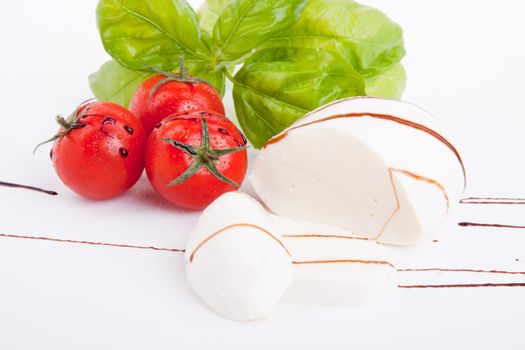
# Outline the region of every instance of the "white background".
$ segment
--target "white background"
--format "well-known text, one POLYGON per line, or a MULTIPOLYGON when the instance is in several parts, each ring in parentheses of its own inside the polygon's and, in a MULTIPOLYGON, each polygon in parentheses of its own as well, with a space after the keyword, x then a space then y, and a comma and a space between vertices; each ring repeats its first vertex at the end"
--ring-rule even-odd
MULTIPOLYGON (((525 288, 429 290, 401 290, 387 301, 358 307, 313 307, 280 305, 271 319, 242 325, 220 319, 203 307, 186 286, 181 254, 174 253, 0 238, 0 349, 112 349, 237 348, 260 349, 291 347, 305 349, 327 348, 340 349, 390 348, 423 349, 524 349, 525 288)), ((95 1, 37 0, 5 2, 0 13, 0 180, 25 183, 56 190, 61 194, 57 197, 0 187, 0 233, 34 235, 108 242, 182 248, 198 213, 184 213, 158 200, 144 180, 122 198, 102 203, 88 202, 69 192, 57 179, 45 148, 32 157, 33 145, 55 133, 54 115, 59 112, 67 114, 81 101, 91 97, 86 78, 106 60, 95 25, 95 1)), ((517 0, 483 1, 408 1, 369 0, 365 3, 379 7, 404 27, 408 54, 404 61, 409 77, 405 99, 427 108, 452 129, 460 143, 470 179, 466 195, 525 197, 525 38, 525 3, 517 0)), ((525 206, 471 206, 462 206, 448 226, 435 237, 440 241, 393 252, 398 267, 459 267, 525 270, 525 230, 459 229, 457 220, 525 224, 525 206)), ((523 282, 524 276, 428 274, 401 276, 402 282, 444 283, 451 282, 523 282)))

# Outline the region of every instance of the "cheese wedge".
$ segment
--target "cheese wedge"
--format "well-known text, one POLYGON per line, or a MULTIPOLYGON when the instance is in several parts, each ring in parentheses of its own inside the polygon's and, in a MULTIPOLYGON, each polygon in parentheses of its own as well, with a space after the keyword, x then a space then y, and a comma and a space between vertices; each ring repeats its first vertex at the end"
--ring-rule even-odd
POLYGON ((450 212, 458 202, 465 186, 465 173, 462 159, 449 134, 428 112, 414 105, 400 101, 375 98, 349 98, 331 103, 307 115, 282 133, 269 141, 256 158, 250 178, 255 191, 268 208, 277 215, 340 227, 363 237, 373 238, 383 243, 399 245, 410 245, 435 233, 448 217, 450 212))
POLYGON ((239 193, 227 193, 215 200, 202 214, 187 242, 185 257, 187 277, 190 287, 210 309, 225 318, 236 321, 246 321, 258 319, 270 315, 290 283, 291 279, 291 259, 272 220, 258 202, 246 195, 239 193))

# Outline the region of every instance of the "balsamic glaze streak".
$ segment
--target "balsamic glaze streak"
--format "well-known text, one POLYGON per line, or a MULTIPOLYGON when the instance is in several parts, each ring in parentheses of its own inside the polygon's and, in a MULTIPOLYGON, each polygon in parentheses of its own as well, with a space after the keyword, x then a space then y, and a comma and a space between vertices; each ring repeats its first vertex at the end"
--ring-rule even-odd
POLYGON ((36 187, 18 184, 0 181, 0 186, 23 189, 42 193, 55 196, 56 195, 58 195, 58 193, 54 191, 46 190, 36 187))
POLYGON ((502 228, 521 229, 525 229, 525 226, 521 225, 516 225, 500 224, 484 223, 464 222, 460 222, 459 221, 458 226, 465 227, 481 227, 502 228))
MULTIPOLYGON (((32 236, 8 234, 4 234, 0 233, 0 237, 9 238, 35 240, 74 244, 80 244, 96 246, 102 246, 137 249, 159 251, 175 252, 180 253, 185 251, 184 249, 166 248, 162 248, 151 246, 140 246, 123 244, 87 241, 55 238, 39 236, 32 236)), ((452 288, 474 288, 511 287, 525 287, 525 283, 481 283, 477 284, 453 284, 431 285, 398 285, 399 288, 410 289, 429 289, 433 288, 437 289, 452 288)), ((499 274, 518 274, 525 275, 525 272, 517 271, 487 270, 461 269, 437 268, 406 268, 397 270, 400 272, 424 272, 435 271, 458 272, 488 273, 499 274)), ((325 263, 348 262, 355 262, 379 264, 389 264, 388 262, 374 261, 336 260, 338 261, 306 261, 304 262, 294 261, 293 264, 310 264, 325 263)), ((203 242, 193 251, 192 257, 201 245, 210 239, 231 227, 226 227, 210 237, 203 242)), ((242 224, 242 226, 248 226, 248 224, 242 224)))
POLYGON ((470 288, 493 287, 525 287, 525 283, 482 283, 480 284, 459 284, 437 285, 398 285, 399 288, 413 289, 422 288, 420 289, 441 288, 470 288))
POLYGON ((147 250, 161 251, 176 252, 184 252, 184 249, 164 248, 155 247, 151 246, 141 246, 122 244, 99 242, 95 242, 79 240, 75 240, 54 238, 38 236, 15 235, 11 234, 4 234, 0 233, 0 237, 8 238, 12 238, 34 240, 48 241, 61 243, 80 244, 96 246, 105 246, 123 248, 127 248, 147 250))
POLYGON ((525 275, 525 272, 521 271, 515 271, 493 270, 469 269, 460 268, 462 269, 453 268, 406 268, 404 269, 398 269, 397 272, 428 272, 432 271, 437 272, 458 272, 479 273, 502 274, 525 275))
POLYGON ((525 205, 525 199, 519 198, 500 198, 484 197, 486 198, 480 197, 469 197, 461 200, 460 203, 463 204, 483 204, 506 205, 525 205))

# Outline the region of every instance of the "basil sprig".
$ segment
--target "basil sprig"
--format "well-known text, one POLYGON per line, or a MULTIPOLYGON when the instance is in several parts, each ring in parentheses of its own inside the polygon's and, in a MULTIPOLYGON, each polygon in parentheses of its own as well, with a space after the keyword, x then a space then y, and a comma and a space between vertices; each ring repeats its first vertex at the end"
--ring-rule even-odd
POLYGON ((98 99, 112 101, 127 106, 136 88, 151 75, 148 65, 169 71, 177 68, 179 56, 184 56, 191 74, 207 81, 221 92, 225 92, 225 76, 234 84, 233 95, 237 117, 246 136, 255 147, 262 147, 267 140, 281 131, 309 111, 334 100, 350 96, 371 95, 398 98, 404 89, 405 73, 400 62, 405 53, 401 28, 378 10, 361 5, 351 0, 207 0, 196 13, 185 0, 100 0, 97 10, 97 22, 104 47, 114 60, 104 64, 99 71, 90 76, 90 87, 98 99), (243 65, 234 76, 230 73, 234 65, 243 65))

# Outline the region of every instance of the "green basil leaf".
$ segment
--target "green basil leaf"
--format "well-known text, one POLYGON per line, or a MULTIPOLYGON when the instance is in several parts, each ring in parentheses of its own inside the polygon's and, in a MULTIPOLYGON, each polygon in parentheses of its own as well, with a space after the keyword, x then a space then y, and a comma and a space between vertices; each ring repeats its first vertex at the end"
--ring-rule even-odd
POLYGON ((290 28, 277 34, 266 43, 264 47, 292 47, 321 49, 337 53, 353 65, 356 70, 366 78, 372 78, 386 72, 399 62, 405 54, 402 29, 379 10, 359 4, 351 0, 310 0, 298 20, 290 28))
POLYGON ((114 102, 127 108, 135 92, 139 86, 153 74, 148 72, 136 72, 122 66, 114 61, 108 61, 96 72, 89 76, 89 81, 90 87, 97 100, 114 102))
POLYGON ((97 9, 97 21, 100 34, 104 47, 111 56, 122 65, 134 70, 143 70, 145 65, 158 67, 168 70, 177 66, 179 56, 187 57, 194 56, 205 61, 209 58, 199 52, 200 40, 200 32, 196 17, 190 5, 184 0, 100 0, 97 9))
POLYGON ((285 29, 294 23, 299 16, 308 0, 233 0, 230 4, 223 9, 218 18, 214 27, 212 37, 214 45, 217 49, 216 56, 216 61, 221 61, 230 62, 240 58, 265 42, 275 34, 285 29))
POLYGON ((342 98, 352 96, 365 95, 365 83, 362 77, 354 70, 352 66, 336 54, 326 51, 310 49, 270 49, 259 52, 249 59, 236 75, 234 79, 233 96, 238 120, 245 134, 254 147, 260 148, 272 137, 280 132, 311 110, 330 102, 342 98))
POLYGON ((232 0, 207 0, 201 5, 197 11, 197 15, 201 29, 211 34, 219 16, 226 7, 226 6, 230 4, 232 0))
POLYGON ((366 81, 366 87, 367 95, 372 96, 398 99, 400 98, 404 90, 406 82, 406 72, 402 65, 399 63, 383 74, 366 81))

